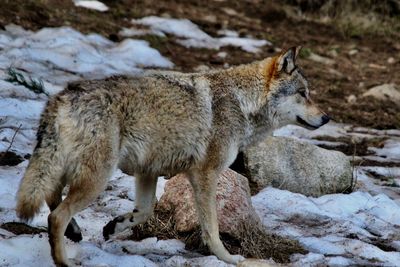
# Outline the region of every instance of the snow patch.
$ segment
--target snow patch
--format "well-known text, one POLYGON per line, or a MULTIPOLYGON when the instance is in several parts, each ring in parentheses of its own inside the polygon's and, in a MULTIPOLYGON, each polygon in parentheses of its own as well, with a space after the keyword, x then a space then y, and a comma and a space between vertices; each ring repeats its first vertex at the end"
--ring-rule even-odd
POLYGON ((108 10, 109 8, 103 3, 99 1, 93 0, 74 0, 74 2, 75 6, 82 7, 99 11, 104 12, 108 10))
POLYGON ((378 247, 379 240, 388 244, 398 240, 398 230, 400 226, 400 206, 394 201, 384 194, 373 196, 366 192, 354 192, 350 194, 337 194, 327 195, 317 198, 307 197, 303 195, 269 187, 252 197, 253 204, 263 223, 271 232, 299 240, 302 245, 316 256, 319 255, 339 256, 344 257, 336 260, 365 264, 374 261, 384 265, 392 266, 400 262, 400 251, 384 251, 378 247))
MULTIPOLYGON (((51 256, 47 234, 42 234, 33 236, 27 235, 21 235, 16 237, 0 240, 0 264, 3 266, 14 266, 18 267, 33 266, 37 266, 50 267, 54 266, 51 256), (21 253, 21 251, 30 252, 28 253, 21 253)), ((158 265, 142 256, 137 255, 117 254, 111 254, 88 242, 74 243, 66 239, 66 248, 68 257, 72 258, 82 266, 99 266, 120 267, 124 266, 128 267, 132 266, 145 267, 157 267, 158 265)))
MULTIPOLYGON (((182 45, 188 48, 198 48, 219 49, 225 46, 233 46, 238 47, 247 52, 252 53, 256 53, 260 51, 260 48, 266 45, 272 45, 271 43, 265 40, 259 40, 248 37, 249 38, 244 38, 238 37, 238 34, 234 31, 229 30, 219 31, 219 33, 225 37, 213 37, 203 31, 194 23, 187 19, 183 19, 163 18, 154 16, 150 16, 139 19, 133 19, 131 23, 138 25, 143 25, 148 26, 153 33, 160 36, 163 33, 173 35, 178 37, 177 42, 182 45)), ((126 36, 132 33, 132 36, 142 33, 139 31, 125 29, 121 32, 126 36)))
POLYGON ((165 58, 156 50, 150 47, 147 41, 140 40, 126 39, 119 43, 115 43, 97 34, 91 34, 85 35, 69 27, 51 28, 44 28, 36 32, 25 31, 20 27, 13 25, 6 27, 6 31, 0 31, 0 46, 2 50, 0 54, 0 70, 5 71, 9 66, 52 84, 65 86, 68 82, 84 78, 89 79, 101 78, 118 74, 132 74, 140 72, 142 67, 154 67, 169 68, 173 66, 172 62, 165 58))

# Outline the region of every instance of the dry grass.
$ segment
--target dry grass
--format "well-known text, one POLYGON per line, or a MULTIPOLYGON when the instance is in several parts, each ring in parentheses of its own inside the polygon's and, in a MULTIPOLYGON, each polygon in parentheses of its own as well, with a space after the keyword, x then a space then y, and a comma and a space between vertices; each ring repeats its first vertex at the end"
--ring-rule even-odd
MULTIPOLYGON (((268 233, 261 224, 252 224, 244 221, 235 237, 225 233, 221 233, 221 238, 228 251, 233 254, 240 254, 248 258, 268 259, 272 257, 276 262, 285 263, 289 262, 291 255, 297 253, 306 253, 307 251, 301 247, 297 241, 292 240, 268 233)), ((182 233, 177 231, 173 220, 172 213, 163 211, 156 208, 154 216, 148 220, 145 224, 139 225, 133 228, 133 233, 131 237, 134 240, 140 240, 149 237, 155 236, 160 239, 178 239, 183 241, 186 245, 186 249, 207 255, 211 253, 201 240, 201 232, 198 227, 195 231, 182 233)))
POLYGON ((21 222, 7 222, 0 225, 0 228, 4 229, 16 235, 27 234, 39 234, 43 232, 47 232, 47 229, 43 228, 41 228, 33 227, 21 222))
POLYGON ((350 0, 346 1, 338 0, 286 0, 290 4, 299 7, 301 11, 305 14, 311 15, 312 17, 329 24, 334 24, 346 36, 357 37, 361 37, 366 34, 390 35, 397 34, 400 30, 400 1, 396 0, 350 0))

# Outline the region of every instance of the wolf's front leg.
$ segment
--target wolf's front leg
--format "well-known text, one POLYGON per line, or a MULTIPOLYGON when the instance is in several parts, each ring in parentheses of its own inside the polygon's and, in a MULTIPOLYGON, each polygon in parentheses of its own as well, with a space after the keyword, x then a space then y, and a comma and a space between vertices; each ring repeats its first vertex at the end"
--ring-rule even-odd
POLYGON ((104 226, 103 231, 103 235, 105 240, 109 239, 112 234, 114 238, 122 239, 127 237, 130 233, 129 229, 136 225, 146 222, 153 213, 154 208, 156 201, 156 194, 155 196, 157 181, 157 177, 148 177, 144 176, 142 177, 136 177, 136 207, 133 212, 122 215, 115 218, 104 226))
POLYGON ((197 172, 189 174, 191 184, 193 188, 194 192, 196 206, 202 231, 203 241, 208 245, 210 250, 220 259, 228 263, 236 264, 246 258, 240 255, 232 255, 227 251, 219 237, 219 229, 217 217, 216 200, 216 192, 218 176, 218 173, 214 171, 197 172))

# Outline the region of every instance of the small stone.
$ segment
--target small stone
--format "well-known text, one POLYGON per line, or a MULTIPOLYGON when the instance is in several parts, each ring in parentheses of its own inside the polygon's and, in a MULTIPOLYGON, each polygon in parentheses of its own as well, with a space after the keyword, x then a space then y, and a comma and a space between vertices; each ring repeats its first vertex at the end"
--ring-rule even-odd
POLYGON ((311 52, 308 58, 313 61, 327 65, 332 65, 336 62, 335 61, 329 58, 321 56, 311 52))
POLYGON ((228 15, 233 16, 239 15, 238 14, 238 12, 237 11, 233 9, 228 7, 225 7, 221 9, 228 15))
POLYGON ((196 66, 194 69, 195 72, 206 72, 210 70, 210 67, 206 65, 198 65, 200 66, 196 66))
POLYGON ((215 15, 211 14, 204 16, 203 19, 208 22, 212 23, 216 23, 217 21, 217 17, 215 15))
POLYGON ((381 65, 372 63, 371 63, 367 65, 371 68, 383 70, 386 69, 386 66, 381 65))
POLYGON ((358 53, 359 51, 357 49, 353 49, 349 51, 348 54, 350 56, 352 56, 358 53))
POLYGON ((353 95, 350 95, 346 98, 347 102, 352 104, 356 102, 357 100, 356 96, 352 94, 353 95))
POLYGON ((389 57, 387 61, 389 65, 390 64, 394 64, 395 63, 395 59, 393 57, 389 57))
POLYGON ((222 51, 218 53, 217 54, 216 56, 220 58, 224 58, 222 59, 227 58, 225 57, 229 54, 227 52, 223 51, 222 51))
POLYGON ((338 56, 338 52, 334 49, 330 50, 329 50, 327 54, 331 57, 336 58, 338 56))
POLYGON ((329 68, 328 71, 329 73, 334 75, 340 78, 344 76, 341 72, 335 69, 331 68, 329 68))

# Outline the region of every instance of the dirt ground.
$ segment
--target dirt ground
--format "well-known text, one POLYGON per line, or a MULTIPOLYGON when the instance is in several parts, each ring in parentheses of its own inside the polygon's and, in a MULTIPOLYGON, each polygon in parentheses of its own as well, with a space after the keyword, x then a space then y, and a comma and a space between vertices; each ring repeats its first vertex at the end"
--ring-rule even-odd
POLYGON ((247 0, 241 1, 213 0, 180 0, 176 1, 158 0, 107 0, 103 1, 111 9, 104 13, 73 6, 72 0, 3 0, 0 12, 0 28, 12 23, 34 30, 47 27, 70 26, 85 33, 97 32, 114 41, 118 41, 123 38, 118 34, 122 27, 131 27, 130 19, 151 15, 165 16, 190 19, 211 35, 216 35, 217 30, 225 28, 237 31, 242 36, 250 35, 254 37, 268 40, 273 43, 274 47, 265 47, 261 53, 255 55, 232 47, 225 47, 221 50, 228 52, 228 56, 223 60, 217 57, 215 50, 186 48, 175 43, 172 35, 165 38, 150 36, 139 37, 147 40, 165 56, 169 57, 176 65, 176 69, 187 72, 192 71, 199 65, 205 65, 214 68, 222 68, 226 62, 231 65, 249 62, 278 53, 276 48, 287 48, 298 44, 304 47, 300 64, 310 80, 313 98, 335 121, 380 129, 400 128, 400 106, 390 101, 382 101, 367 97, 361 97, 363 93, 373 86, 385 83, 395 83, 400 85, 400 34, 359 33, 345 34, 333 23, 325 23, 299 13, 296 7, 277 1, 247 0), (320 64, 307 58, 311 52, 334 60, 333 65, 320 64), (353 94, 356 98, 355 102, 349 103, 346 99, 353 94), (357 52, 350 56, 352 50, 357 52), (389 58, 394 58, 391 64, 389 58))

